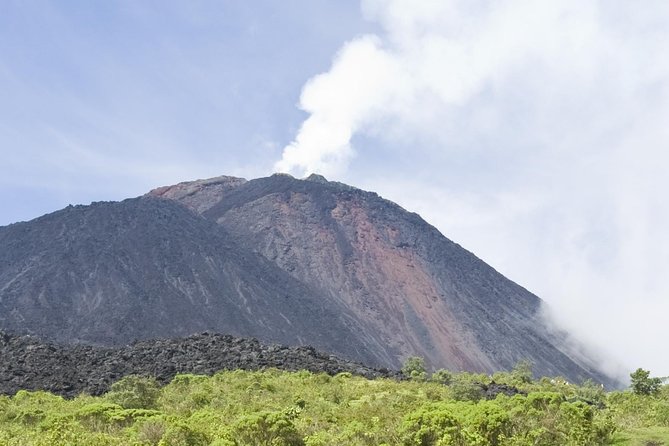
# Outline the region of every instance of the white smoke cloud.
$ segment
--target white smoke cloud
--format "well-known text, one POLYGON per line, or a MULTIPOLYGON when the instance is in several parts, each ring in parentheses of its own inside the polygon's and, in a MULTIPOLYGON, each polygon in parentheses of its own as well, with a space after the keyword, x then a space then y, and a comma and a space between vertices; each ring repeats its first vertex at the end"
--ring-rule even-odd
POLYGON ((314 171, 337 177, 376 191, 419 213, 451 237, 549 302, 553 316, 573 333, 621 359, 628 368, 642 366, 668 376, 669 358, 662 356, 669 329, 664 320, 669 311, 669 235, 669 205, 665 195, 669 184, 669 56, 669 2, 649 0, 642 5, 616 1, 442 0, 362 0, 362 9, 367 18, 380 24, 383 32, 352 39, 337 54, 330 70, 311 79, 303 89, 300 105, 309 115, 275 167, 280 171, 301 175, 314 171), (412 180, 398 180, 400 174, 412 180))
POLYGON ((341 171, 352 156, 351 139, 353 134, 365 128, 369 121, 392 107, 397 93, 397 76, 400 72, 399 60, 388 53, 381 46, 381 41, 377 36, 365 35, 344 46, 337 56, 331 70, 310 80, 303 90, 300 101, 301 108, 310 113, 309 118, 303 123, 295 140, 284 149, 282 160, 276 164, 276 170, 288 172, 298 172, 302 174, 316 171, 328 174, 341 171))
POLYGON ((351 140, 354 134, 374 131, 381 122, 390 121, 412 131, 439 133, 435 121, 443 115, 443 108, 465 105, 485 89, 492 89, 527 70, 549 71, 567 77, 577 76, 587 82, 596 81, 593 75, 601 69, 601 57, 592 57, 615 50, 616 42, 596 31, 595 8, 586 2, 526 2, 516 1, 494 2, 434 1, 413 2, 406 0, 363 0, 363 10, 368 17, 381 23, 386 32, 384 36, 365 35, 348 42, 335 58, 330 70, 311 79, 303 89, 299 106, 311 115, 303 124, 294 141, 285 148, 282 159, 276 165, 276 170, 299 174, 311 171, 340 172, 353 155, 351 140))

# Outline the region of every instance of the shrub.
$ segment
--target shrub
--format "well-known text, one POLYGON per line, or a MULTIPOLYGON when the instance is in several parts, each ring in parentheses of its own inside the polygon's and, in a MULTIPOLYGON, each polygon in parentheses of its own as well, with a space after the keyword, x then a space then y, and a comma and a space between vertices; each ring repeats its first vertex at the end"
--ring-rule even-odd
POLYGON ((639 367, 636 371, 630 374, 631 380, 631 387, 634 393, 640 395, 650 395, 657 394, 661 388, 662 382, 661 378, 650 378, 650 372, 639 367))
POLYGON ((153 409, 157 407, 157 401, 160 394, 160 389, 157 382, 154 378, 145 377, 134 375, 130 375, 123 378, 112 385, 110 390, 106 395, 106 399, 127 409, 153 409))
POLYGON ((157 445, 162 438, 166 431, 166 426, 164 421, 155 419, 149 419, 142 423, 137 430, 138 434, 137 436, 139 441, 143 443, 147 443, 150 445, 157 445))
POLYGON ((476 444, 496 446, 501 444, 502 439, 511 435, 511 425, 509 413, 493 401, 483 401, 476 404, 459 404, 459 412, 463 414, 463 423, 465 430, 467 440, 467 444, 476 444))
POLYGON ((453 380, 453 374, 449 371, 445 369, 439 369, 432 374, 430 378, 431 381, 436 382, 443 385, 450 385, 453 380))
POLYGON ((475 402, 481 400, 484 396, 484 390, 479 382, 474 381, 474 376, 467 373, 459 373, 453 377, 450 387, 452 398, 458 401, 471 401, 475 402))
POLYGON ((267 411, 242 417, 233 427, 233 436, 238 446, 254 446, 258 445, 279 446, 302 446, 303 442, 293 423, 291 416, 281 412, 268 412, 267 411))
POLYGON ((206 435, 193 429, 184 422, 182 420, 168 425, 163 436, 158 444, 160 446, 205 446, 209 445, 209 440, 206 435))
POLYGON ((574 393, 575 397, 583 401, 594 404, 603 407, 606 396, 603 386, 595 384, 591 379, 587 379, 580 386, 576 387, 574 393))
POLYGON ((410 356, 405 362, 401 370, 403 375, 409 379, 422 380, 426 379, 427 374, 425 366, 425 362, 423 358, 415 356, 410 356))
POLYGON ((444 444, 449 444, 456 435, 459 428, 459 424, 457 419, 450 408, 446 405, 437 403, 426 405, 406 416, 401 426, 400 433, 404 446, 434 446, 444 444))
POLYGON ((514 381, 518 384, 526 384, 531 383, 533 379, 532 362, 526 360, 522 360, 517 363, 512 370, 511 375, 514 381))

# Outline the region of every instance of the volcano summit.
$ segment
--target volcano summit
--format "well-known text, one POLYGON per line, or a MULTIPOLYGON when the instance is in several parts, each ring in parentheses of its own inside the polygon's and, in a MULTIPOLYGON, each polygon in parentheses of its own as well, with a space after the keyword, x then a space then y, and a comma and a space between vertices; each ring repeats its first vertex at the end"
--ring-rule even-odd
POLYGON ((432 368, 489 372, 511 368, 520 360, 531 360, 538 375, 561 375, 577 382, 589 377, 608 384, 610 380, 581 358, 571 355, 568 346, 548 329, 540 314, 541 299, 503 276, 419 217, 374 194, 315 175, 302 180, 278 174, 249 181, 226 176, 160 187, 139 198, 72 207, 26 222, 0 228, 0 329, 31 334, 63 343, 122 344, 141 339, 184 336, 203 331, 255 337, 267 341, 314 347, 375 366, 398 368, 408 355, 423 356, 432 368))

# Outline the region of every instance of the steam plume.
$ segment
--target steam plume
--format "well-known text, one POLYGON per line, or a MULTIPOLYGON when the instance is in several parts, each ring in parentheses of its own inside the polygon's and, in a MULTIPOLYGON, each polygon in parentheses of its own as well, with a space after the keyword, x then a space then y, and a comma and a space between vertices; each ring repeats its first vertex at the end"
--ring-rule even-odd
POLYGON ((550 302, 553 316, 580 339, 588 339, 601 349, 615 352, 631 368, 643 366, 659 374, 669 375, 669 359, 658 354, 669 334, 665 318, 669 311, 669 235, 669 207, 667 203, 669 150, 669 2, 648 1, 641 7, 630 2, 585 0, 479 0, 362 0, 363 14, 381 25, 382 33, 358 37, 345 44, 333 61, 330 70, 311 79, 304 87, 299 104, 309 115, 275 167, 300 176, 314 170, 332 176, 343 175, 354 157, 383 159, 389 147, 406 140, 416 156, 401 166, 381 162, 384 172, 369 172, 362 187, 372 188, 418 212, 444 232, 550 302), (430 176, 423 184, 387 180, 388 173, 400 170, 430 176), (467 175, 463 175, 456 161, 468 154, 467 175), (355 147, 356 136, 368 137, 365 147, 355 147), (436 164, 416 166, 421 157, 436 164))

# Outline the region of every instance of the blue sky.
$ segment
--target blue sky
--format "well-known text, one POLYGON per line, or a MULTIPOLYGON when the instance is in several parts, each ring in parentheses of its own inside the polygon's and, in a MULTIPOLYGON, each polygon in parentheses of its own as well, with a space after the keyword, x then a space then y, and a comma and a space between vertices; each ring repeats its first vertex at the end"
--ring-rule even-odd
POLYGON ((196 1, 9 1, 0 7, 0 225, 30 219, 70 204, 135 197, 156 186, 226 174, 252 178, 283 170, 300 177, 313 171, 376 192, 420 214, 444 233, 547 301, 551 318, 611 358, 607 365, 646 369, 669 376, 669 359, 660 354, 669 335, 669 293, 668 178, 669 116, 669 2, 655 0, 639 4, 613 0, 528 0, 196 1))
POLYGON ((314 73, 326 70, 341 42, 374 27, 360 16, 358 3, 323 1, 218 1, 204 2, 136 1, 98 2, 70 1, 4 1, 0 15, 0 126, 2 162, 0 224, 29 219, 69 204, 139 195, 154 186, 196 177, 214 176, 225 173, 254 176, 267 174, 280 154, 281 143, 289 140, 305 115, 295 106, 303 83, 314 73))

